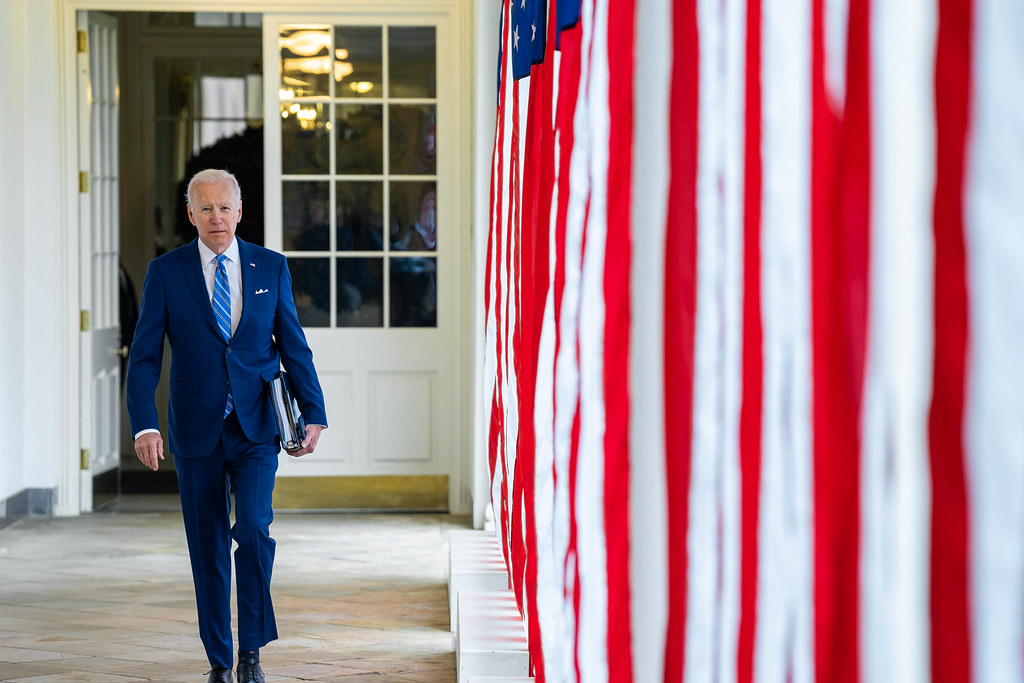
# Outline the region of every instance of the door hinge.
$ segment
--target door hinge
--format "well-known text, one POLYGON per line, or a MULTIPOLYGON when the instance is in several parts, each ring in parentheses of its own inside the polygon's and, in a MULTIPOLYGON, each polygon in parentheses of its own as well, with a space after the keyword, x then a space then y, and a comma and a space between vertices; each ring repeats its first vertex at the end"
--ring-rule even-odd
POLYGON ((88 49, 88 43, 87 32, 84 30, 77 30, 77 53, 86 53, 88 49))
POLYGON ((84 193, 88 192, 88 185, 89 175, 87 171, 79 171, 79 192, 84 193))
POLYGON ((90 328, 90 318, 88 310, 80 310, 80 331, 84 332, 88 332, 90 328))
POLYGON ((90 453, 89 449, 81 449, 80 454, 80 466, 81 470, 88 470, 90 467, 90 453))

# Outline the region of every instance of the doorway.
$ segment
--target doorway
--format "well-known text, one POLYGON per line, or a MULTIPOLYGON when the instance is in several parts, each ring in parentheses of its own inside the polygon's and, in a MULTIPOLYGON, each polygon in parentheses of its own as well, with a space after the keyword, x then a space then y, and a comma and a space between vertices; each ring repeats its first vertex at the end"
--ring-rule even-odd
MULTIPOLYGON (((337 43, 345 25, 372 26, 381 37, 384 59, 399 65, 405 56, 386 47, 397 37, 423 36, 436 47, 437 94, 388 89, 385 96, 361 93, 360 107, 380 104, 385 115, 438 146, 436 170, 406 169, 391 140, 386 169, 354 179, 332 160, 342 141, 331 144, 327 182, 333 203, 349 183, 377 183, 391 200, 385 207, 389 227, 419 224, 440 246, 421 245, 413 249, 398 240, 365 253, 342 247, 339 210, 331 209, 328 250, 310 251, 284 243, 282 190, 324 179, 284 173, 281 156, 284 109, 304 102, 289 101, 279 83, 263 83, 263 70, 276 75, 283 26, 312 21, 314 16, 234 13, 113 12, 120 25, 118 56, 120 116, 117 136, 121 174, 119 255, 127 291, 139 297, 149 260, 192 239, 195 232, 182 213, 185 180, 200 167, 223 166, 239 175, 247 213, 239 235, 310 263, 327 262, 330 276, 317 294, 328 297, 326 324, 307 331, 318 359, 325 358, 322 381, 339 413, 331 435, 339 452, 299 470, 281 472, 300 505, 310 502, 310 490, 322 491, 324 502, 314 508, 351 508, 354 500, 366 501, 356 507, 409 509, 410 495, 431 484, 431 505, 419 509, 466 511, 469 505, 468 479, 470 367, 466 306, 471 300, 471 210, 468 191, 471 175, 465 138, 472 104, 467 65, 462 60, 471 38, 459 13, 468 3, 424 5, 412 14, 406 6, 382 1, 375 16, 331 13, 316 16, 337 43), (381 262, 380 329, 348 326, 349 312, 340 307, 352 289, 340 275, 354 258, 381 262), (398 315, 407 310, 405 273, 412 267, 432 266, 425 279, 431 304, 414 309, 424 319, 398 315), (417 194, 418 214, 394 199, 410 187, 429 199, 425 204, 417 194), (379 357, 369 371, 352 349, 379 357), (425 112, 437 127, 406 122, 425 112), (366 425, 364 434, 343 427, 366 425), (419 353, 430 367, 415 366, 419 353), (277 139, 263 140, 267 128, 277 139), (257 215, 266 207, 267 222, 257 215)), ((137 462, 122 399, 120 481, 122 493, 156 493, 176 491, 176 478, 170 457, 155 475, 137 462)), ((337 92, 325 100, 335 113, 349 106, 337 92)), ((155 399, 165 425, 166 387, 161 387, 155 399)), ((70 15, 85 2, 66 0, 70 15)), ((335 44, 332 59, 345 62, 335 44)))
MULTIPOLYGON (((184 191, 191 174, 206 167, 227 168, 240 180, 246 209, 238 234, 251 243, 263 245, 263 177, 261 13, 222 12, 141 12, 114 13, 120 29, 119 51, 120 97, 121 232, 120 249, 124 283, 122 290, 122 336, 129 341, 133 332, 131 300, 138 300, 149 261, 195 238, 195 231, 185 215, 184 191)), ((120 487, 124 494, 171 493, 178 489, 172 458, 167 458, 156 473, 148 471, 135 457, 127 414, 122 399, 120 487)), ((163 381, 158 389, 157 404, 162 424, 166 424, 167 386, 163 381)), ((164 372, 167 376, 170 351, 166 351, 164 372)))

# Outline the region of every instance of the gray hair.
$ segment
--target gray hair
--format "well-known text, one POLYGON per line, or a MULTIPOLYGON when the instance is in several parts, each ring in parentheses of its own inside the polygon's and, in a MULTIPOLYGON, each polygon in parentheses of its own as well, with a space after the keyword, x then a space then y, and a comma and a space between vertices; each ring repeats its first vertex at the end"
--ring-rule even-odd
POLYGON ((187 188, 186 199, 189 205, 194 207, 194 186, 197 184, 212 184, 230 181, 233 186, 236 201, 241 204, 241 194, 240 187, 237 180, 233 174, 225 170, 219 169, 206 169, 196 173, 190 180, 187 188))

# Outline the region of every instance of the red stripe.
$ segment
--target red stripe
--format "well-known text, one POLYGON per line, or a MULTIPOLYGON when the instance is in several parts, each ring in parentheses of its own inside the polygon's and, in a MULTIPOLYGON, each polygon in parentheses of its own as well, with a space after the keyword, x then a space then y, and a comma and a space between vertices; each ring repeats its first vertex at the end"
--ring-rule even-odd
MULTIPOLYGON (((514 131, 517 102, 513 92, 511 104, 513 108, 510 120, 512 129, 507 131, 502 127, 502 141, 506 132, 510 135, 509 169, 502 179, 502 189, 509 194, 507 215, 499 215, 499 235, 496 254, 497 273, 496 310, 497 377, 496 384, 499 435, 498 444, 497 464, 501 470, 501 487, 498 493, 500 500, 491 502, 496 506, 496 524, 500 527, 503 554, 510 578, 513 574, 509 546, 509 514, 507 490, 509 478, 507 463, 507 438, 505 418, 505 403, 504 386, 508 368, 508 339, 507 334, 511 271, 509 261, 512 212, 512 203, 515 199, 512 183, 512 159, 515 153, 515 140, 514 131), (506 273, 508 280, 502 281, 502 272, 506 273)), ((511 20, 510 6, 507 1, 503 9, 504 17, 503 43, 507 54, 511 20)), ((504 108, 510 106, 507 100, 509 71, 507 59, 501 65, 502 98, 506 98, 504 108)))
POLYGON ((524 199, 522 180, 523 163, 520 149, 521 129, 521 81, 514 81, 513 86, 513 107, 511 169, 512 190, 511 194, 512 206, 509 221, 509 249, 508 258, 510 294, 508 298, 510 312, 509 318, 512 354, 509 370, 513 383, 507 400, 515 402, 518 422, 508 435, 511 448, 516 454, 515 462, 508 474, 511 482, 509 532, 510 577, 520 613, 525 616, 525 597, 523 593, 526 558, 523 527, 523 481, 522 464, 519 459, 520 439, 523 429, 522 416, 518 414, 522 401, 521 377, 523 372, 521 311, 523 299, 522 290, 530 284, 524 281, 522 267, 524 245, 522 223, 522 206, 524 199))
MULTIPOLYGON (((533 161, 534 172, 530 175, 530 189, 524 201, 524 222, 528 229, 531 258, 525 272, 532 291, 523 295, 527 305, 523 333, 530 342, 527 356, 528 366, 522 378, 523 396, 521 415, 521 453, 525 477, 526 549, 528 560, 526 565, 527 629, 532 672, 537 683, 544 683, 545 675, 537 598, 538 580, 536 512, 536 435, 534 426, 537 368, 545 305, 549 286, 549 250, 550 216, 554 169, 554 135, 552 117, 554 58, 554 39, 549 39, 546 44, 544 62, 534 67, 531 78, 530 113, 527 135, 528 158, 533 161)), ((557 17, 555 3, 549 5, 548 36, 554 36, 557 17)))
POLYGON ((750 0, 747 5, 746 28, 744 166, 744 244, 743 267, 744 276, 742 338, 742 391, 739 428, 741 479, 741 537, 740 616, 737 649, 737 683, 751 683, 753 679, 754 644, 756 639, 758 564, 759 547, 758 538, 762 453, 763 341, 761 298, 761 227, 762 193, 761 139, 762 125, 761 52, 761 4, 755 0, 750 0))
MULTIPOLYGON (((605 459, 604 486, 605 536, 607 555, 607 660, 609 681, 629 683, 633 680, 630 599, 630 505, 629 436, 630 404, 629 400, 630 308, 630 285, 633 132, 634 126, 633 97, 624 97, 617 87, 609 90, 610 127, 607 190, 604 290, 605 308, 604 335, 604 372, 605 422, 604 451, 605 459)), ((608 79, 611 84, 635 84, 635 0, 623 0, 608 5, 608 79)))
POLYGON ((870 73, 868 0, 852 0, 849 7, 845 108, 841 117, 825 83, 824 0, 815 0, 813 12, 812 62, 812 195, 811 202, 814 521, 814 599, 816 680, 854 683, 859 677, 860 416, 867 334, 867 283, 870 224, 870 73))
POLYGON ((674 3, 669 145, 670 169, 665 262, 664 343, 666 458, 666 481, 668 505, 668 616, 665 650, 665 681, 682 681, 685 663, 688 564, 687 549, 693 407, 694 351, 697 273, 697 217, 696 194, 698 134, 699 64, 699 37, 696 0, 679 0, 674 3))
MULTIPOLYGON (((493 173, 491 190, 492 198, 491 228, 489 238, 485 298, 495 322, 495 384, 491 399, 491 413, 489 422, 488 453, 490 481, 493 482, 497 472, 499 435, 503 422, 501 408, 502 349, 503 345, 501 323, 502 286, 500 276, 501 248, 504 231, 501 220, 501 212, 506 179, 503 175, 504 161, 504 113, 507 102, 505 83, 508 70, 506 61, 502 61, 501 68, 499 102, 497 112, 493 173), (491 299, 492 267, 494 280, 494 299, 491 299)), ((502 45, 508 44, 508 20, 503 25, 502 45)), ((497 509, 499 501, 492 501, 492 505, 497 509)))
POLYGON ((972 656, 969 607, 969 533, 965 473, 964 433, 963 429, 967 371, 967 350, 969 341, 964 209, 965 159, 970 120, 973 2, 961 0, 939 0, 935 71, 936 141, 937 169, 934 208, 934 231, 935 245, 933 397, 929 417, 931 468, 931 668, 934 680, 940 683, 969 682, 972 656))

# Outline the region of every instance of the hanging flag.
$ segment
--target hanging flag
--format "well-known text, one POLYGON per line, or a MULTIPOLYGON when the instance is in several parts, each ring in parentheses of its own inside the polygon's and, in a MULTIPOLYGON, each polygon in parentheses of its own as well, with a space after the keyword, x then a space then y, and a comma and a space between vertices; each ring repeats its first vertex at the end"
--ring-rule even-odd
POLYGON ((1024 613, 1012 596, 1024 593, 1024 453, 1021 444, 1024 312, 1011 298, 1024 288, 1024 240, 1016 226, 1024 212, 1024 108, 1010 83, 1024 82, 1024 7, 998 0, 871 2, 864 0, 676 0, 507 0, 502 9, 499 77, 486 266, 483 397, 496 528, 528 634, 532 676, 543 682, 738 681, 1024 681, 1024 613))

